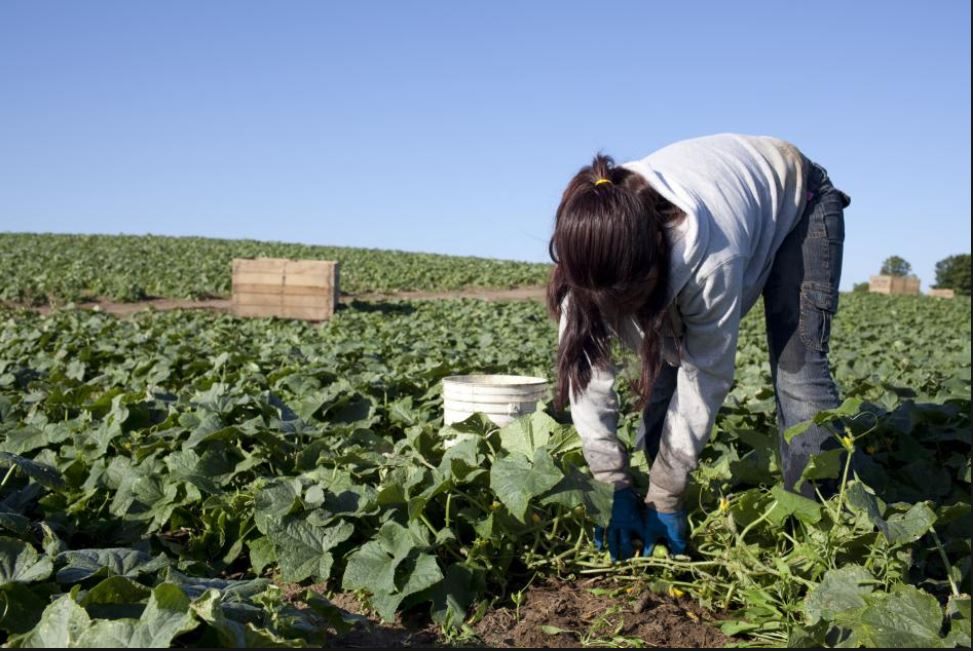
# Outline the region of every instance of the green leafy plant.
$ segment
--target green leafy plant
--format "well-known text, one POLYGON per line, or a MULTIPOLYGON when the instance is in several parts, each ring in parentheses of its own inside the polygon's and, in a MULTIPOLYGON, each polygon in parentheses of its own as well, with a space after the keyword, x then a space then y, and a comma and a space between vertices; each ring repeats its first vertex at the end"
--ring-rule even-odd
MULTIPOLYGON (((474 371, 549 375, 556 333, 540 304, 467 301, 393 303, 343 310, 325 325, 194 312, 146 312, 127 319, 70 308, 42 316, 23 310, 0 309, 0 633, 9 645, 138 644, 221 646, 322 645, 355 623, 355 619, 315 590, 352 591, 386 621, 405 611, 433 619, 455 639, 472 639, 468 625, 493 604, 508 603, 536 577, 606 576, 728 612, 722 628, 741 643, 952 645, 968 637, 970 578, 970 302, 847 294, 834 324, 831 358, 845 404, 815 419, 835 433, 836 450, 817 457, 804 473, 807 483, 845 477, 844 489, 828 499, 806 500, 779 486, 776 419, 759 308, 742 323, 736 380, 689 489, 692 556, 651 557, 614 565, 592 547, 591 528, 610 513, 611 488, 592 480, 569 419, 544 408, 501 428, 478 415, 449 426, 442 425, 440 379, 474 371)), ((620 385, 620 438, 630 446, 639 416, 624 380, 620 385)), ((610 617, 587 641, 633 644, 610 617)), ((633 451, 635 479, 644 488, 649 468, 643 454, 633 451)), ((623 377, 637 369, 622 359, 623 377)))

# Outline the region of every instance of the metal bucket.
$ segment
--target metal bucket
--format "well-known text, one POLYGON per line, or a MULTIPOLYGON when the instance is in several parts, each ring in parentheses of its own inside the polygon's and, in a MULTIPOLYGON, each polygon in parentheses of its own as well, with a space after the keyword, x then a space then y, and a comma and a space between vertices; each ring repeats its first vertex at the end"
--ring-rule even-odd
POLYGON ((500 426, 504 425, 518 417, 536 410, 537 402, 546 399, 549 385, 546 379, 537 377, 506 375, 468 375, 443 378, 444 425, 464 420, 476 412, 484 413, 491 421, 500 426))

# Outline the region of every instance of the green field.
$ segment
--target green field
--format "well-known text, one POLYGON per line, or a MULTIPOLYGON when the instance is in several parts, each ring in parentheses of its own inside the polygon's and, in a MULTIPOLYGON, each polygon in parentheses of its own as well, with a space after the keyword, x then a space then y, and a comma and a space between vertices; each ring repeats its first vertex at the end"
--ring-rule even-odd
POLYGON ((452 290, 470 287, 502 288, 545 284, 550 265, 478 258, 342 247, 188 237, 0 233, 0 300, 36 305, 94 299, 136 301, 151 297, 182 299, 229 297, 231 290, 231 260, 236 257, 274 257, 337 260, 341 263, 341 290, 351 294, 413 290, 452 290))
MULTIPOLYGON (((556 330, 539 303, 471 301, 352 303, 324 325, 187 311, 143 312, 126 319, 74 309, 44 315, 0 307, 0 634, 10 646, 327 644, 354 623, 328 601, 337 593, 354 593, 377 618, 391 621, 403 613, 438 626, 445 641, 477 642, 473 624, 492 608, 516 603, 530 581, 602 578, 616 586, 619 613, 644 590, 695 601, 721 617, 721 629, 741 645, 951 646, 970 643, 970 301, 844 293, 834 327, 832 362, 846 405, 820 418, 868 458, 841 494, 822 504, 781 491, 775 456, 774 406, 760 309, 747 316, 741 333, 736 381, 690 489, 691 555, 611 564, 591 546, 591 526, 606 519, 610 492, 590 478, 569 417, 546 410, 498 430, 477 417, 443 429, 439 380, 448 375, 475 371, 551 375, 556 330)), ((0 235, 5 274, 44 242, 33 269, 48 273, 32 287, 25 269, 5 289, 7 300, 110 294, 130 281, 152 295, 185 296, 227 292, 226 262, 235 255, 331 256, 330 250, 202 240, 134 239, 109 276, 95 276, 97 250, 119 240, 0 235), (146 284, 169 257, 182 261, 157 285, 146 284), (208 269, 194 278, 190 265, 204 258, 208 269), (140 247, 153 262, 138 263, 140 247)), ((376 266, 348 264, 355 290, 543 282, 545 269, 462 260, 445 281, 421 257, 407 256, 385 275, 379 253, 361 254, 376 266)), ((589 644, 636 645, 647 641, 602 629, 576 633, 589 644)), ((808 469, 808 481, 847 472, 836 454, 825 454, 808 469)), ((623 385, 620 437, 630 442, 638 420, 623 385)), ((645 459, 635 454, 637 482, 646 484, 645 459)))

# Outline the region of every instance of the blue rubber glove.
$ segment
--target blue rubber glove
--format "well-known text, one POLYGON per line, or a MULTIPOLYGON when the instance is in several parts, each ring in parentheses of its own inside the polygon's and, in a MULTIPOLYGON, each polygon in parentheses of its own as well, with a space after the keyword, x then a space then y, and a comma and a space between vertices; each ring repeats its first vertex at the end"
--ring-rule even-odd
POLYGON ((643 516, 643 504, 631 487, 615 490, 612 508, 612 515, 607 529, 600 527, 595 527, 595 541, 596 547, 599 551, 604 548, 606 539, 612 562, 629 558, 634 555, 633 537, 642 539, 645 523, 643 516))
POLYGON ((686 554, 688 524, 685 511, 680 511, 673 513, 661 513, 649 507, 646 511, 644 533, 641 537, 644 543, 643 556, 648 557, 658 541, 663 540, 672 554, 686 554))

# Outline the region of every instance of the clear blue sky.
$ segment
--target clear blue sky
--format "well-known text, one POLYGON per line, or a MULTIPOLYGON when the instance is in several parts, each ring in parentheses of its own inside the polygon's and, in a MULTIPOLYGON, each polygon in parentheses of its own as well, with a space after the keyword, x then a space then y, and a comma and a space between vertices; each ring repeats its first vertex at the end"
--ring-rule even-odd
POLYGON ((837 185, 851 194, 842 288, 868 278, 888 255, 903 255, 928 287, 936 260, 970 249, 970 3, 961 1, 675 2, 400 2, 98 1, 3 0, 0 4, 0 231, 189 234, 401 249, 544 261, 555 207, 567 179, 599 149, 625 162, 678 139, 724 131, 776 135, 791 140, 828 169, 837 185))

